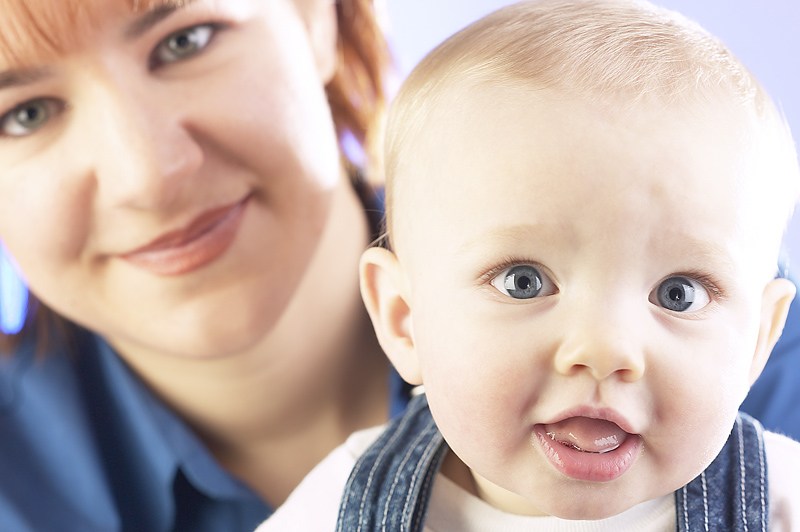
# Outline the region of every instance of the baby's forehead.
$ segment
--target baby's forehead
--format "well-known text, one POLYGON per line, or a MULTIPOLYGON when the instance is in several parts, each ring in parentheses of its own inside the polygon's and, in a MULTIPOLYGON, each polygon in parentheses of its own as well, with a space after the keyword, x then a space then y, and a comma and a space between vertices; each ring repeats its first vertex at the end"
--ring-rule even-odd
MULTIPOLYGON (((636 103, 580 99, 558 90, 513 87, 500 83, 483 83, 479 85, 456 87, 435 97, 421 119, 425 122, 400 153, 392 185, 394 205, 389 208, 407 212, 432 202, 440 209, 470 210, 473 217, 483 216, 482 205, 490 204, 495 193, 504 201, 516 194, 534 210, 546 205, 557 207, 546 212, 558 224, 560 216, 574 216, 558 205, 568 205, 580 196, 559 194, 564 187, 617 190, 618 203, 608 203, 608 211, 597 211, 597 217, 613 216, 631 223, 643 222, 646 217, 661 216, 664 225, 676 224, 660 210, 626 205, 637 201, 647 203, 669 202, 679 214, 678 222, 716 210, 737 215, 727 219, 750 238, 758 233, 780 235, 791 208, 789 190, 777 175, 786 171, 777 167, 776 138, 781 129, 763 122, 755 113, 729 103, 700 101, 695 105, 677 106, 668 102, 640 100, 636 103), (701 200, 687 203, 695 212, 681 210, 681 196, 701 200), (501 177, 514 172, 519 165, 527 167, 512 182, 501 177), (465 178, 463 173, 477 168, 481 174, 476 182, 465 178), (671 172, 663 172, 659 166, 669 166, 671 172), (613 152, 613 161, 603 158, 613 152), (529 187, 527 181, 536 182, 536 187, 529 187)), ((581 201, 592 202, 592 193, 581 196, 581 201)))
MULTIPOLYGON (((416 100, 415 116, 406 116, 410 123, 397 162, 416 161, 428 166, 442 160, 445 164, 462 157, 468 159, 485 151, 498 138, 506 138, 502 142, 513 146, 516 139, 535 129, 543 133, 538 142, 518 146, 519 151, 539 152, 546 156, 548 149, 559 148, 563 145, 577 157, 585 156, 589 147, 611 143, 620 146, 625 156, 625 143, 632 145, 646 136, 670 146, 702 129, 705 134, 696 141, 708 145, 708 157, 686 157, 685 164, 705 164, 714 150, 735 154, 737 160, 756 169, 755 174, 763 174, 758 164, 770 165, 777 145, 785 146, 787 142, 775 142, 786 135, 781 124, 763 119, 750 109, 731 101, 700 98, 695 101, 668 102, 660 98, 641 97, 633 100, 620 96, 610 97, 579 94, 558 88, 544 88, 529 84, 514 84, 493 80, 479 80, 466 83, 455 83, 422 100, 416 100)), ((413 180, 418 173, 406 171, 401 179, 413 180)), ((766 181, 752 174, 753 185, 765 185, 766 181)), ((504 155, 513 159, 514 151, 505 151, 504 155)), ((630 159, 638 154, 631 152, 630 159)))

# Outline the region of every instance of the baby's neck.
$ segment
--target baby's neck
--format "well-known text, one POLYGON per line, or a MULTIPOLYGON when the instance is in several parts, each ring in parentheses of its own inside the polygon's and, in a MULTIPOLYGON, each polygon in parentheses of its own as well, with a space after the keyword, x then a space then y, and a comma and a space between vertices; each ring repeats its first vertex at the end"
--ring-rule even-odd
MULTIPOLYGON (((476 477, 469 467, 460 460, 452 451, 448 451, 441 468, 440 472, 451 481, 468 493, 479 498, 490 505, 512 514, 535 516, 544 516, 548 515, 531 506, 529 502, 516 494, 503 490, 503 504, 498 504, 492 491, 484 489, 484 482, 480 477, 476 477), (514 499, 518 499, 518 504, 513 505, 514 499)), ((502 489, 495 485, 494 489, 502 489)))

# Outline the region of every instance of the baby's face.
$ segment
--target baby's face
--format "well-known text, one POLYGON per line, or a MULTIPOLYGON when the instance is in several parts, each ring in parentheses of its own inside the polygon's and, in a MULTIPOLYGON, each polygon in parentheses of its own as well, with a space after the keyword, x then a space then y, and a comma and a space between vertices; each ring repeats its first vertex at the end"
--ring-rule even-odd
POLYGON ((454 453, 471 468, 479 495, 513 513, 551 514, 574 519, 595 519, 617 514, 636 504, 670 493, 696 477, 712 460, 729 436, 739 406, 764 362, 758 356, 762 293, 769 281, 768 261, 754 258, 771 252, 747 231, 760 220, 748 175, 756 164, 742 119, 672 111, 645 103, 628 112, 602 111, 582 102, 553 98, 552 94, 482 88, 441 105, 413 149, 418 162, 405 168, 393 227, 397 253, 408 278, 414 347, 433 416, 454 453))

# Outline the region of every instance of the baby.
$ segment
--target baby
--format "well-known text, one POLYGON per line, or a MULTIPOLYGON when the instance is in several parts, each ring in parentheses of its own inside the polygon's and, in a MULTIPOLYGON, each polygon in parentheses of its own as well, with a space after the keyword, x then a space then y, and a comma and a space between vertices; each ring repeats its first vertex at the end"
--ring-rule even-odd
POLYGON ((797 196, 800 174, 789 130, 761 86, 718 41, 682 17, 638 1, 545 0, 508 6, 463 30, 435 49, 410 75, 393 105, 387 131, 387 232, 391 249, 371 248, 361 257, 362 293, 382 346, 405 381, 425 387, 403 415, 382 429, 358 433, 317 467, 264 528, 278 530, 482 530, 787 531, 800 515, 800 444, 770 432, 737 411, 779 336, 795 289, 789 280, 774 277, 781 237, 797 196))

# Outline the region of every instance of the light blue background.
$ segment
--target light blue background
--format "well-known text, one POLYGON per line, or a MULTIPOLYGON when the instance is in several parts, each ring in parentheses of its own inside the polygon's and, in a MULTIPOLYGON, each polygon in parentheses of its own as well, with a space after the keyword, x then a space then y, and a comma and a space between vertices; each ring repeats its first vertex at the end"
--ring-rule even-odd
MULTIPOLYGON (((654 0, 661 6, 676 10, 695 20, 720 38, 759 79, 784 112, 796 139, 800 138, 800 0, 654 0)), ((388 18, 390 22, 390 40, 402 75, 406 75, 422 57, 446 37, 489 12, 514 2, 508 0, 387 0, 388 18)), ((800 276, 800 212, 788 228, 785 243, 795 277, 800 276)))

